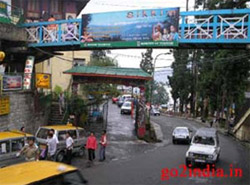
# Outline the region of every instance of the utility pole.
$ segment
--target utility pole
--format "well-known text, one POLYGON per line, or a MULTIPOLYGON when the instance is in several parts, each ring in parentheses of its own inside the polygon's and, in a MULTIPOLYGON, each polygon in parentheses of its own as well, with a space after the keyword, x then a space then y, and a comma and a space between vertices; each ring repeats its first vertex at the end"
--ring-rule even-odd
POLYGON ((186 0, 186 10, 188 13, 189 9, 189 0, 186 0))

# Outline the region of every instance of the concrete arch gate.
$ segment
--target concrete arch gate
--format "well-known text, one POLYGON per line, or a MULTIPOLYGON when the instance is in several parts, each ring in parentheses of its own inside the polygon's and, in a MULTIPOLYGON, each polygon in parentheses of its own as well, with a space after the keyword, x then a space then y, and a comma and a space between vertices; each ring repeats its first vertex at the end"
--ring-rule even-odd
POLYGON ((72 89, 73 94, 77 95, 79 84, 93 83, 97 83, 116 84, 136 87, 140 87, 140 95, 137 101, 136 106, 138 111, 135 117, 135 127, 138 138, 143 138, 146 134, 146 125, 147 117, 145 93, 145 86, 146 82, 152 80, 152 76, 140 69, 136 68, 126 68, 108 67, 86 66, 76 66, 71 69, 64 72, 66 74, 72 75, 73 78, 72 89))

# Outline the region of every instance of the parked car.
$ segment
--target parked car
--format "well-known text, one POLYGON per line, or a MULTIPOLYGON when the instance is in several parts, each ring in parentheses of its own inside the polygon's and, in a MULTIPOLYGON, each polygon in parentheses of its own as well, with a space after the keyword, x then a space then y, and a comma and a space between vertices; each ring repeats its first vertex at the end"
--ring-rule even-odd
POLYGON ((117 97, 112 97, 112 103, 114 104, 119 100, 119 96, 117 97))
POLYGON ((26 162, 19 164, 14 165, 0 169, 0 185, 24 185, 28 184, 37 185, 49 185, 53 184, 54 185, 58 184, 63 185, 75 184, 80 185, 86 184, 87 182, 83 177, 77 168, 72 166, 60 163, 49 161, 35 161, 31 162, 26 162))
POLYGON ((124 95, 120 96, 117 102, 118 107, 121 107, 126 100, 126 99, 130 99, 133 97, 131 95, 127 94, 128 95, 124 95))
POLYGON ((152 116, 153 115, 156 116, 160 116, 160 111, 158 109, 154 108, 152 108, 150 112, 152 116))
POLYGON ((36 137, 40 150, 44 150, 46 147, 47 134, 50 129, 54 129, 59 142, 57 146, 57 150, 55 156, 55 160, 61 162, 64 160, 66 145, 66 132, 70 132, 72 137, 74 141, 74 147, 72 153, 81 156, 81 157, 85 155, 85 146, 87 138, 85 130, 82 128, 73 126, 70 124, 66 125, 56 125, 46 126, 40 127, 36 133, 36 137))
POLYGON ((190 130, 186 127, 176 127, 173 131, 172 136, 172 140, 173 144, 176 144, 181 141, 184 142, 188 143, 189 144, 191 140, 191 134, 190 130))
POLYGON ((124 103, 121 108, 121 114, 131 114, 131 108, 132 110, 131 103, 132 102, 124 102, 124 103))
POLYGON ((196 132, 192 139, 191 145, 186 153, 186 165, 192 164, 193 165, 197 163, 214 164, 219 160, 220 152, 219 140, 218 133, 215 128, 201 128, 196 132))
POLYGON ((18 131, 7 131, 3 132, 0 132, 0 168, 3 167, 13 164, 19 163, 25 161, 24 156, 21 156, 17 157, 17 153, 20 152, 20 151, 30 137, 34 137, 33 135, 25 133, 18 131))

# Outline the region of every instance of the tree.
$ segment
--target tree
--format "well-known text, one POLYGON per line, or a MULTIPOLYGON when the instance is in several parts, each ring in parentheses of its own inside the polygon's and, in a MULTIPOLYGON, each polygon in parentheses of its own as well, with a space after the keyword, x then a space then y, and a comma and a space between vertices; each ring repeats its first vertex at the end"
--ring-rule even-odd
POLYGON ((151 49, 147 49, 145 53, 142 53, 142 59, 140 64, 140 68, 142 69, 149 74, 152 75, 153 69, 153 62, 152 64, 153 59, 152 54, 153 50, 151 49))
MULTIPOLYGON (((89 96, 90 96, 95 100, 97 104, 100 104, 103 100, 103 95, 108 94, 112 96, 116 96, 119 94, 116 85, 109 84, 105 84, 95 83, 93 84, 86 84, 81 86, 81 88, 86 95, 89 96)), ((90 63, 87 65, 92 66, 110 67, 114 66, 113 67, 119 66, 118 65, 117 61, 112 59, 112 58, 106 56, 106 51, 103 51, 95 50, 92 54, 90 63)))
POLYGON ((187 50, 180 50, 176 49, 178 50, 174 50, 174 56, 175 60, 173 64, 172 63, 173 74, 172 76, 168 76, 170 86, 172 87, 171 93, 174 100, 174 109, 177 101, 179 98, 180 102, 180 112, 184 112, 184 106, 187 110, 187 105, 188 105, 190 101, 189 96, 191 92, 193 78, 192 77, 192 73, 189 58, 189 51, 187 50))
POLYGON ((165 84, 161 82, 159 83, 155 82, 154 85, 153 89, 152 104, 167 104, 169 100, 169 96, 167 91, 166 88, 166 84, 165 84))
MULTIPOLYGON (((153 50, 151 49, 147 49, 145 53, 142 53, 142 59, 140 64, 140 68, 149 74, 152 75, 153 71, 153 59, 152 54, 153 50)), ((151 93, 151 89, 153 81, 149 82, 147 82, 145 86, 146 86, 145 97, 147 102, 150 102, 151 93)))

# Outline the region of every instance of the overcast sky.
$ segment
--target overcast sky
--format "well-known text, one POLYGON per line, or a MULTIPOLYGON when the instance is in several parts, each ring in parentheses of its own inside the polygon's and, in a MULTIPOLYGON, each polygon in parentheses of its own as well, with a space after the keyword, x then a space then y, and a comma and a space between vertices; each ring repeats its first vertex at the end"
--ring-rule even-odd
MULTIPOLYGON (((181 11, 185 11, 186 7, 186 0, 91 0, 87 5, 82 12, 82 14, 93 13, 103 12, 118 11, 127 10, 140 9, 161 8, 176 7, 180 7, 181 11)), ((112 50, 110 57, 114 57, 118 60, 120 67, 139 67, 141 59, 141 53, 146 51, 143 49, 120 49, 118 50, 112 50)), ((163 55, 157 60, 156 65, 158 67, 171 65, 173 59, 172 55, 163 55)), ((160 53, 165 53, 169 51, 168 49, 153 49, 153 58, 160 53)), ((192 10, 194 6, 194 0, 189 0, 189 9, 192 10)))

